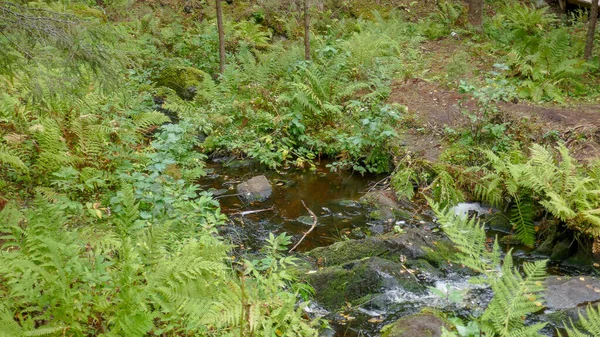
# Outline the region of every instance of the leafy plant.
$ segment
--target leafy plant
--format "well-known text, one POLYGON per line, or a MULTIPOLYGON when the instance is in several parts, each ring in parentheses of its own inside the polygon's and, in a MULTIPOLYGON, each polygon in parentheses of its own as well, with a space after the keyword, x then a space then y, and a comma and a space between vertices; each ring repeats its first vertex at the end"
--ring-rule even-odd
POLYGON ((501 264, 501 256, 497 240, 490 252, 487 247, 484 227, 477 219, 457 216, 451 210, 440 210, 436 204, 429 202, 433 209, 443 230, 458 249, 457 261, 472 269, 481 273, 483 277, 476 280, 489 284, 495 294, 481 317, 477 317, 478 325, 483 333, 487 336, 513 337, 518 336, 542 336, 539 332, 546 323, 538 323, 529 326, 525 324, 525 317, 543 308, 543 296, 546 264, 545 260, 523 264, 524 276, 519 270, 513 266, 511 252, 506 253, 501 264))

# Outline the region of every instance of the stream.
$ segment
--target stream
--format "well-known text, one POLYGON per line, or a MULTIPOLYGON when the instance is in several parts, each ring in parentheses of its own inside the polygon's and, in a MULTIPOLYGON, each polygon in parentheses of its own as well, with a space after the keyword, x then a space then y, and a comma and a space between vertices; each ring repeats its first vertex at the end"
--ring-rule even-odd
MULTIPOLYGON (((211 191, 220 203, 222 212, 229 217, 228 224, 221 229, 221 235, 232 242, 242 254, 255 252, 264 245, 269 233, 279 234, 283 232, 293 236, 292 241, 294 245, 312 225, 313 220, 304 207, 302 201, 318 216, 318 225, 295 250, 301 253, 320 247, 325 247, 344 240, 357 239, 392 232, 395 228, 419 228, 434 232, 438 231, 428 210, 421 211, 407 210, 407 218, 392 221, 374 220, 370 216, 372 209, 361 204, 359 200, 367 191, 377 188, 384 176, 367 175, 363 176, 347 171, 332 173, 327 166, 327 161, 319 162, 314 172, 290 169, 278 172, 266 169, 252 160, 236 160, 229 158, 216 158, 207 163, 208 175, 197 182, 203 189, 211 191), (265 175, 273 186, 273 193, 266 201, 247 204, 237 194, 236 185, 256 175, 265 175), (241 212, 258 211, 254 214, 241 212)), ((424 308, 434 308, 451 315, 465 318, 482 311, 492 296, 491 291, 485 287, 468 283, 469 273, 451 271, 429 272, 407 270, 429 289, 424 292, 414 293, 398 287, 384 271, 375 271, 384 279, 384 287, 376 297, 342 312, 327 311, 317 303, 310 303, 306 310, 312 316, 321 316, 328 320, 332 330, 323 331, 321 335, 329 337, 379 336, 382 327, 402 317, 417 313, 424 308), (461 298, 453 302, 452 297, 457 294, 461 298), (439 292, 447 294, 445 298, 439 292), (385 281, 389 277, 390 283, 385 281)), ((549 273, 556 275, 581 275, 591 271, 568 267, 558 264, 553 264, 549 266, 549 273)), ((545 257, 535 256, 525 247, 512 245, 516 264, 545 257)), ((488 237, 505 236, 504 232, 492 229, 488 231, 488 237)), ((543 332, 546 336, 556 336, 554 328, 549 325, 543 332)), ((538 316, 531 319, 538 322, 538 316)))

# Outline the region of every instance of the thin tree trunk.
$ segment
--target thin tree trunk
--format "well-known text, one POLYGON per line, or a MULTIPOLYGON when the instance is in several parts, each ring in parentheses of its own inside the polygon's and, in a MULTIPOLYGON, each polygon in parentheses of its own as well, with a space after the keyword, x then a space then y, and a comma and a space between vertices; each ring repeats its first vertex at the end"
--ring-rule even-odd
POLYGON ((483 16, 483 0, 469 0, 469 6, 468 15, 469 23, 478 29, 482 28, 483 16))
POLYGON ((305 48, 305 60, 310 60, 310 28, 309 7, 309 0, 304 0, 304 16, 305 36, 304 40, 305 48))
POLYGON ((591 58, 592 54, 593 47, 597 21, 598 13, 598 6, 599 8, 598 0, 592 0, 592 4, 589 23, 587 37, 585 50, 584 55, 585 60, 589 60, 591 58))
POLYGON ((216 0, 217 23, 218 27, 219 44, 220 70, 220 74, 223 75, 225 68, 226 57, 225 54, 225 44, 224 37, 223 22, 222 11, 221 0, 216 0))

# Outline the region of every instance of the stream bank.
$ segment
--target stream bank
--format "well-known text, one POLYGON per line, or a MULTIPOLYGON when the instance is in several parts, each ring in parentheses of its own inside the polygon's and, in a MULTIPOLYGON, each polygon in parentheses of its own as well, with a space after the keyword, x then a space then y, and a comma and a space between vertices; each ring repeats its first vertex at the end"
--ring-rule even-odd
MULTIPOLYGON (((313 221, 302 205, 302 200, 319 218, 316 227, 301 243, 297 249, 302 262, 297 272, 300 278, 313 286, 316 292, 315 299, 307 308, 308 315, 323 317, 329 321, 333 330, 323 332, 323 336, 381 336, 382 329, 398 320, 413 316, 417 321, 423 320, 422 311, 432 310, 443 317, 450 315, 464 318, 482 311, 493 295, 491 291, 483 286, 470 284, 468 280, 473 274, 470 270, 451 263, 454 252, 452 244, 444 237, 429 210, 407 201, 398 202, 391 191, 378 189, 385 176, 362 176, 348 172, 331 173, 325 160, 316 166, 316 171, 285 170, 280 172, 269 171, 252 160, 236 160, 229 158, 219 158, 208 163, 209 175, 198 182, 203 188, 212 191, 221 204, 222 212, 229 214, 229 224, 221 229, 221 234, 237 246, 235 254, 248 255, 256 253, 263 245, 270 232, 277 234, 288 232, 294 244, 309 230, 313 221), (240 195, 238 186, 254 177, 262 177, 257 180, 270 185, 269 195, 258 201, 250 201, 240 195)), ((593 270, 556 261, 550 264, 552 295, 547 309, 533 319, 552 322, 544 332, 548 336, 554 336, 554 326, 569 317, 576 317, 577 309, 600 298, 600 281, 588 276, 593 270), (569 296, 574 300, 564 307, 557 307, 554 302, 560 301, 560 296, 569 296)), ((510 227, 500 214, 490 215, 494 210, 475 204, 463 204, 456 212, 479 213, 487 220, 490 242, 494 236, 506 237, 510 227)), ((513 248, 515 260, 520 263, 550 257, 530 248, 512 244, 504 238, 503 247, 513 248)), ((403 336, 387 332, 386 336, 403 336)))

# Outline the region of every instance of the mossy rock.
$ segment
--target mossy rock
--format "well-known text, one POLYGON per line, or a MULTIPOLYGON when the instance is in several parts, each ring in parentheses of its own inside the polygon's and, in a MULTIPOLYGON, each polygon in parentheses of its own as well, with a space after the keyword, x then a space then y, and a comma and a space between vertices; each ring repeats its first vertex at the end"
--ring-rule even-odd
POLYGON ((442 277, 442 273, 438 268, 434 267, 431 263, 424 259, 416 259, 418 260, 410 261, 407 263, 409 268, 413 269, 420 273, 422 273, 436 277, 442 277))
POLYGON ((210 79, 209 75, 203 71, 193 67, 179 66, 169 66, 162 70, 154 79, 157 86, 164 86, 173 89, 182 99, 192 99, 199 90, 201 90, 202 85, 205 80, 210 79))
POLYGON ((438 241, 432 242, 432 247, 425 247, 425 253, 424 260, 430 263, 434 266, 438 268, 449 268, 449 261, 453 261, 456 260, 456 249, 450 241, 444 239, 438 241))
POLYGON ((364 239, 341 241, 326 247, 319 247, 304 254, 315 260, 319 266, 332 266, 342 264, 350 261, 374 256, 398 258, 402 255, 409 260, 425 259, 434 266, 445 266, 448 260, 452 260, 455 250, 451 243, 438 234, 417 228, 410 228, 400 235, 391 233, 384 235, 369 237, 364 239))
POLYGON ((440 337, 442 334, 442 326, 449 330, 449 326, 439 313, 430 310, 428 311, 423 311, 422 313, 401 318, 394 323, 386 326, 381 330, 382 334, 381 337, 440 337))
POLYGON ((337 242, 329 246, 316 248, 306 253, 306 255, 316 260, 319 265, 326 266, 332 266, 342 264, 354 260, 361 259, 367 257, 378 256, 387 253, 387 248, 383 240, 377 237, 369 237, 369 238, 358 240, 350 240, 337 242))
POLYGON ((347 302, 354 304, 360 304, 362 298, 372 298, 386 289, 399 287, 410 292, 423 292, 425 289, 414 276, 409 273, 402 273, 403 268, 400 264, 376 257, 351 261, 341 265, 327 267, 307 275, 307 280, 315 290, 315 298, 318 303, 329 310, 336 310, 340 308, 347 302))
POLYGON ((381 190, 379 191, 373 191, 366 194, 360 198, 359 202, 366 206, 374 207, 376 209, 369 214, 372 219, 385 221, 391 219, 403 219, 405 220, 410 219, 416 210, 416 205, 405 199, 397 199, 393 192, 385 190, 381 190))

